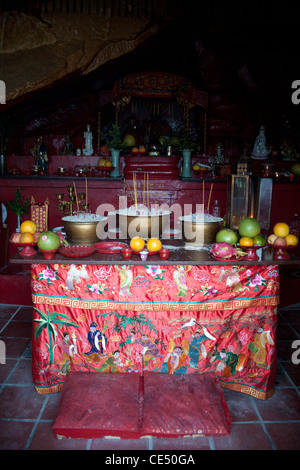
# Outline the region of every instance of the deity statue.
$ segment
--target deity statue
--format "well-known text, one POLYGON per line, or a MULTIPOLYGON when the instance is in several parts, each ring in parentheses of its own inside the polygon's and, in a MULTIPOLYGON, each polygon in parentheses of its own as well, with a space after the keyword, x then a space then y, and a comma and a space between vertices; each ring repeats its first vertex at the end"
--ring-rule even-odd
POLYGON ((217 144, 216 147, 216 155, 209 158, 209 164, 210 164, 213 171, 214 176, 215 175, 215 171, 217 166, 219 165, 228 164, 228 159, 223 153, 223 148, 222 144, 217 144))
POLYGON ((74 155, 74 150, 72 142, 71 142, 69 133, 67 133, 65 137, 65 141, 62 149, 60 153, 60 155, 74 155))
POLYGON ((84 132, 85 143, 85 147, 83 150, 83 154, 86 156, 91 156, 93 153, 93 147, 92 142, 93 138, 92 133, 90 130, 90 125, 87 125, 87 130, 88 131, 84 132))
POLYGON ((252 154, 252 158, 257 159, 263 159, 265 158, 270 154, 271 150, 266 144, 265 130, 265 126, 261 126, 260 129, 259 134, 256 139, 255 142, 252 154))

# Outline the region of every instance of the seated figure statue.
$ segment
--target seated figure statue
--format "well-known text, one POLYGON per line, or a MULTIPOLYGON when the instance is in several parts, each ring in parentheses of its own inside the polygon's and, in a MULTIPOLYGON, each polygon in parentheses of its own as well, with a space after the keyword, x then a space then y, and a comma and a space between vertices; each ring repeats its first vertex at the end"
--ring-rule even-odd
POLYGON ((266 158, 269 154, 271 150, 266 144, 265 130, 265 126, 261 126, 260 129, 259 134, 256 139, 255 142, 252 154, 253 158, 262 158, 260 159, 266 158))

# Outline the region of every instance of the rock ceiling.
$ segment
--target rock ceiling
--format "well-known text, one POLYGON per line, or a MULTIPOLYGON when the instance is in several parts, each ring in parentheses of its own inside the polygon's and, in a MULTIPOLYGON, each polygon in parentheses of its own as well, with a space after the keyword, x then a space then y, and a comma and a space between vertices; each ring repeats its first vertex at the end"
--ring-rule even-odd
MULTIPOLYGON (((150 70, 158 70, 179 74, 192 80, 198 88, 209 92, 211 111, 210 134, 240 135, 245 140, 251 133, 256 133, 259 121, 268 119, 276 108, 281 113, 285 106, 290 104, 290 82, 298 78, 296 72, 297 55, 293 48, 294 32, 290 26, 294 16, 277 1, 278 10, 267 11, 262 2, 243 1, 244 7, 237 11, 223 4, 223 8, 217 8, 217 2, 204 1, 200 12, 199 2, 163 1, 128 0, 124 1, 113 0, 80 2, 81 1, 28 2, 45 7, 31 10, 4 8, 0 17, 0 79, 6 83, 7 104, 0 110, 21 117, 22 131, 35 136, 46 131, 54 134, 81 127, 96 114, 99 91, 112 88, 114 80, 129 73, 150 70), (179 7, 169 13, 167 6, 171 4, 179 7), (183 8, 184 4, 191 9, 189 15, 183 8), (83 5, 89 5, 89 11, 85 10, 83 5)), ((273 133, 277 133, 278 122, 273 128, 273 133)))

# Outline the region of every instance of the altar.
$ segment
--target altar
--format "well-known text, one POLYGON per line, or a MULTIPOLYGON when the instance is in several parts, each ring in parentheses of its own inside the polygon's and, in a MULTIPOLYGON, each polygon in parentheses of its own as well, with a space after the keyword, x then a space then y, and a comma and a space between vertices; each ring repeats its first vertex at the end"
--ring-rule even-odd
POLYGON ((39 254, 31 266, 33 314, 32 360, 33 382, 38 393, 43 394, 61 391, 68 371, 99 373, 136 373, 155 372, 161 374, 194 374, 215 373, 222 387, 240 392, 265 400, 273 394, 277 364, 276 347, 277 307, 279 303, 279 267, 274 262, 254 264, 250 262, 222 263, 207 260, 207 254, 202 255, 204 262, 199 261, 199 251, 187 252, 186 258, 180 261, 174 251, 174 261, 162 261, 154 255, 142 264, 138 255, 127 261, 115 254, 108 260, 98 253, 93 259, 67 260, 57 253, 54 260, 46 261, 39 254))

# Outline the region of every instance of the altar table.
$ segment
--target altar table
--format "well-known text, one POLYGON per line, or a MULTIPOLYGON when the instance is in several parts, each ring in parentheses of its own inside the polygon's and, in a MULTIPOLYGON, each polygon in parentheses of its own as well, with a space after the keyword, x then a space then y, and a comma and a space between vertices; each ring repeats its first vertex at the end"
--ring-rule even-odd
POLYGON ((32 357, 33 381, 38 393, 43 394, 56 392, 62 390, 66 375, 70 370, 96 373, 143 372, 148 371, 166 374, 200 374, 213 371, 224 388, 241 392, 265 400, 273 394, 277 363, 276 346, 277 306, 279 302, 279 270, 277 265, 229 264, 216 265, 110 264, 31 264, 33 307, 34 305, 32 357))

